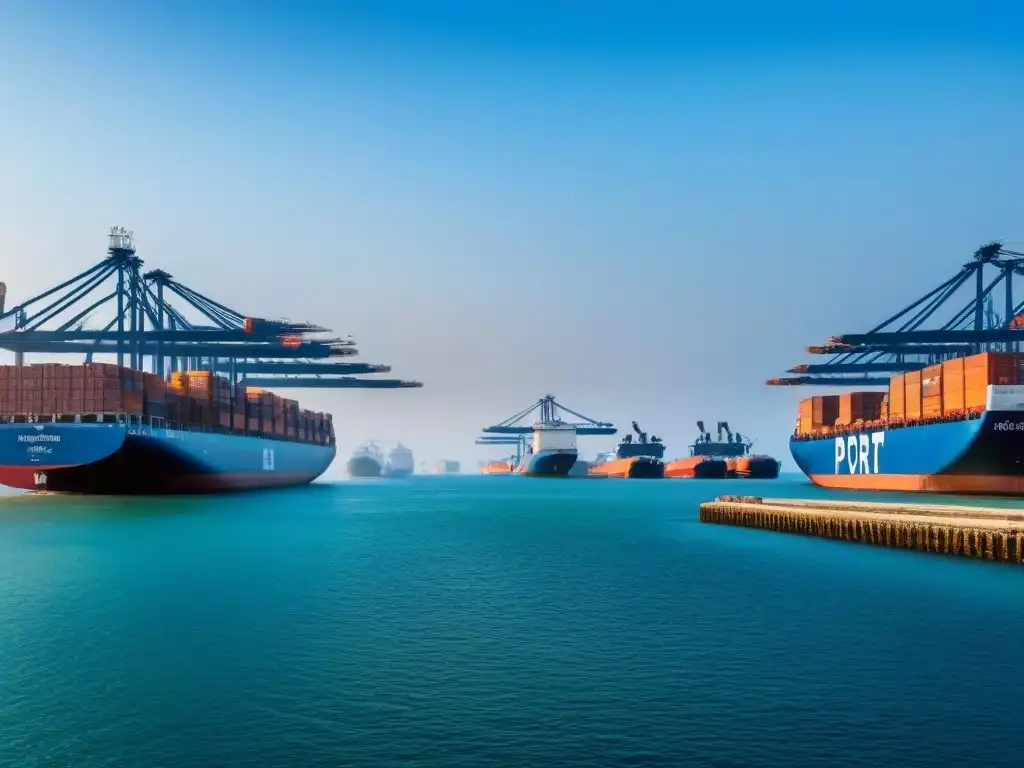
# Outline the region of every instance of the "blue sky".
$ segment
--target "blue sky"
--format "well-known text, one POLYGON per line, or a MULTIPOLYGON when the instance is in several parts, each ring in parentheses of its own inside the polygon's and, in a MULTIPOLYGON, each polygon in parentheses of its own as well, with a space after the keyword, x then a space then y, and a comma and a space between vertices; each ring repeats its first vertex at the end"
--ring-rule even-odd
MULTIPOLYGON (((485 458, 472 444, 478 430, 551 391, 572 408, 626 427, 632 419, 667 439, 670 454, 684 455, 697 419, 726 420, 784 459, 800 391, 767 388, 762 381, 807 358, 802 348, 834 333, 865 329, 953 273, 984 240, 1024 241, 1019 202, 1024 153, 1021 147, 1022 15, 1011 3, 858 4, 856 14, 835 15, 820 4, 503 2, 245 3, 12 3, 0 10, 0 246, 11 301, 40 289, 104 256, 106 227, 117 222, 135 230, 141 257, 245 313, 310 318, 357 338, 364 360, 391 363, 396 375, 425 381, 425 389, 393 392, 301 392, 302 402, 334 411, 343 453, 367 437, 408 442, 422 458, 485 458)), ((612 447, 590 437, 585 454, 612 447)))

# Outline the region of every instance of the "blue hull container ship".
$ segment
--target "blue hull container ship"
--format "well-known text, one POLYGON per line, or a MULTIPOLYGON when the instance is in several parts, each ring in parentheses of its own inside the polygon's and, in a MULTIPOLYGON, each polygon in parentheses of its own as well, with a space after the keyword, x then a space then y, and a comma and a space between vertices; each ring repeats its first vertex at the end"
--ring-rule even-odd
POLYGON ((1024 357, 1006 353, 984 353, 970 357, 954 359, 925 369, 891 377, 888 393, 856 392, 840 396, 812 397, 802 402, 796 432, 790 440, 791 454, 802 471, 817 485, 830 488, 969 494, 1024 495, 1024 386, 1019 385, 1024 357))
POLYGON ((202 493, 298 485, 312 482, 329 467, 337 453, 331 415, 299 410, 298 403, 257 388, 231 387, 227 380, 204 371, 173 373, 169 385, 159 376, 112 365, 91 363, 83 366, 41 365, 0 368, 0 483, 15 488, 86 494, 119 495, 202 493))

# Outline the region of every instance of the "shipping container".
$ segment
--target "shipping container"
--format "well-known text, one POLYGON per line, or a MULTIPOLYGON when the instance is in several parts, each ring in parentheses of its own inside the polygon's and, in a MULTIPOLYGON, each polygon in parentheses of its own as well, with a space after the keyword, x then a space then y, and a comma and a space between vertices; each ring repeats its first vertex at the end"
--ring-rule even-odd
POLYGON ((965 399, 964 358, 958 358, 946 361, 942 365, 942 398, 944 415, 953 415, 961 413, 965 410, 965 399))
POLYGON ((1012 353, 997 353, 987 352, 965 358, 964 362, 965 374, 965 409, 985 408, 987 400, 987 386, 992 385, 1017 385, 1020 380, 1020 356, 1012 353))
POLYGON ((905 406, 904 413, 907 420, 921 419, 922 415, 922 390, 921 386, 922 378, 922 371, 913 371, 904 374, 905 392, 905 406))
POLYGON ((837 426, 844 426, 851 425, 859 421, 873 421, 880 418, 882 402, 886 395, 881 392, 852 392, 839 395, 838 417, 835 422, 837 426))
POLYGON ((895 421, 902 421, 906 416, 906 391, 905 376, 902 374, 891 376, 888 395, 889 413, 889 419, 895 421))

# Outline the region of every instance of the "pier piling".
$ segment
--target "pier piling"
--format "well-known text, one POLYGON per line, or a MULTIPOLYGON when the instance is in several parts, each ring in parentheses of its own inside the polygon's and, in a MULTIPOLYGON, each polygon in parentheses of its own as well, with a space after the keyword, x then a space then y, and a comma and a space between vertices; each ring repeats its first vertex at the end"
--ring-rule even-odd
POLYGON ((1024 563, 1024 510, 938 504, 893 504, 869 502, 821 501, 790 499, 769 499, 753 496, 721 496, 700 506, 701 522, 747 527, 949 555, 1020 564, 1024 563))

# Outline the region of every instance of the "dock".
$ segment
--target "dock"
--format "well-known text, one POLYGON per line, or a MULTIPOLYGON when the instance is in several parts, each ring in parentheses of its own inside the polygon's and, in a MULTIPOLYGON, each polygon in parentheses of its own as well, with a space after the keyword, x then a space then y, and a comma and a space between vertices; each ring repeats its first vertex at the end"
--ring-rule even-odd
POLYGON ((700 505, 701 522, 746 527, 948 555, 1020 564, 1024 563, 1024 510, 977 506, 764 498, 755 496, 721 496, 700 505))

